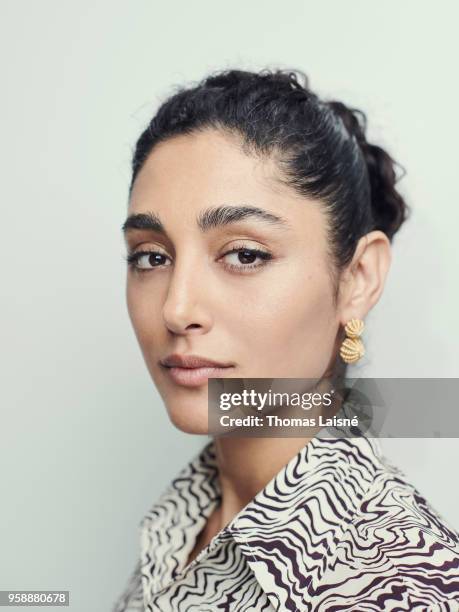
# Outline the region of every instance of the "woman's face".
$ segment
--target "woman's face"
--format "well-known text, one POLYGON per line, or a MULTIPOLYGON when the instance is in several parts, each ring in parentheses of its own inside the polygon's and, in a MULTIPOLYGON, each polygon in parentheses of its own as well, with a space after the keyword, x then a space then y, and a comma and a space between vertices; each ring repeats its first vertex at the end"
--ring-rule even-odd
POLYGON ((160 363, 170 354, 195 355, 230 366, 210 373, 211 377, 262 378, 317 378, 322 376, 335 357, 339 317, 333 302, 333 289, 328 266, 326 219, 318 203, 298 196, 275 180, 276 168, 274 161, 261 161, 242 152, 237 139, 212 129, 198 134, 179 136, 161 143, 153 149, 135 180, 127 215, 149 215, 162 224, 129 223, 125 235, 128 253, 138 255, 128 269, 126 293, 129 314, 148 369, 175 426, 188 433, 207 434, 207 380, 203 369, 192 381, 182 369, 173 371, 160 363), (260 209, 266 216, 238 212, 239 206, 260 209), (212 212, 224 206, 227 212, 212 212))

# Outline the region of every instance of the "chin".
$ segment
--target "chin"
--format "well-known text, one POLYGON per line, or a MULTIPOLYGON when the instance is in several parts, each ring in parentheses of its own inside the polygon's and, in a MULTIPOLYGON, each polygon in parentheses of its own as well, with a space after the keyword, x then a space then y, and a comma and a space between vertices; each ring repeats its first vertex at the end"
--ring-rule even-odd
POLYGON ((207 405, 193 407, 182 405, 174 405, 167 407, 170 420, 176 428, 186 433, 198 435, 208 435, 208 412, 207 405))

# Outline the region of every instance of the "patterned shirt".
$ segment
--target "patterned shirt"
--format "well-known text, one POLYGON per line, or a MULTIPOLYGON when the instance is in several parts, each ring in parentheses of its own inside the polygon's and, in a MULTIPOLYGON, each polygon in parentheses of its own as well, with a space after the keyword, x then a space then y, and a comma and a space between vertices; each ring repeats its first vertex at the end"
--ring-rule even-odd
POLYGON ((113 612, 156 611, 168 612, 283 611, 309 612, 368 611, 459 611, 459 533, 450 526, 406 478, 403 472, 382 455, 379 440, 365 436, 344 438, 321 437, 320 431, 284 467, 210 542, 189 565, 187 560, 206 521, 221 499, 214 441, 209 441, 179 474, 140 522, 140 557, 124 591, 113 608, 113 612))

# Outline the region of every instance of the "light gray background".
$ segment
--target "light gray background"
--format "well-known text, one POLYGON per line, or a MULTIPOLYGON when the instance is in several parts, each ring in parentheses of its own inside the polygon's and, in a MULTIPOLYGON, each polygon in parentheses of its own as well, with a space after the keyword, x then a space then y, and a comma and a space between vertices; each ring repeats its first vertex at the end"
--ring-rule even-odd
MULTIPOLYGON (((296 1, 168 2, 89 0, 1 1, 2 112, 2 176, 1 391, 1 480, 0 589, 70 589, 73 611, 107 610, 122 590, 138 556, 138 522, 168 482, 207 439, 179 433, 170 423, 145 367, 127 315, 124 294, 125 274, 120 226, 125 216, 132 146, 160 100, 176 85, 199 79, 209 71, 227 67, 288 67, 306 70, 316 91, 366 110, 370 124, 369 137, 388 148, 409 172, 400 187, 414 209, 413 217, 395 238, 393 263, 383 298, 366 320, 367 367, 358 369, 358 375, 379 377, 457 377, 458 250, 455 241, 458 223, 458 162, 457 3, 453 1, 296 1)), ((383 440, 384 449, 455 528, 459 528, 457 477, 457 440, 383 440)))

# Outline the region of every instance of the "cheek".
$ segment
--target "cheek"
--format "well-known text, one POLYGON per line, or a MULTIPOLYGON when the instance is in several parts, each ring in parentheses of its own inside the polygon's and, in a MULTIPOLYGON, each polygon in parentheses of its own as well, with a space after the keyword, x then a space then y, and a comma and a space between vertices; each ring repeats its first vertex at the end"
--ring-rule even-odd
POLYGON ((130 283, 128 280, 126 288, 126 300, 129 316, 136 335, 141 344, 148 342, 149 338, 156 333, 161 320, 159 306, 155 297, 156 293, 151 290, 148 290, 141 284, 130 283))
POLYGON ((244 342, 244 351, 253 358, 244 362, 256 368, 258 376, 295 377, 313 377, 321 375, 327 366, 332 354, 337 329, 336 316, 333 304, 331 283, 325 270, 318 266, 313 270, 296 269, 291 264, 287 267, 278 267, 257 291, 249 294, 239 302, 241 317, 239 321, 239 332, 234 331, 244 342))

